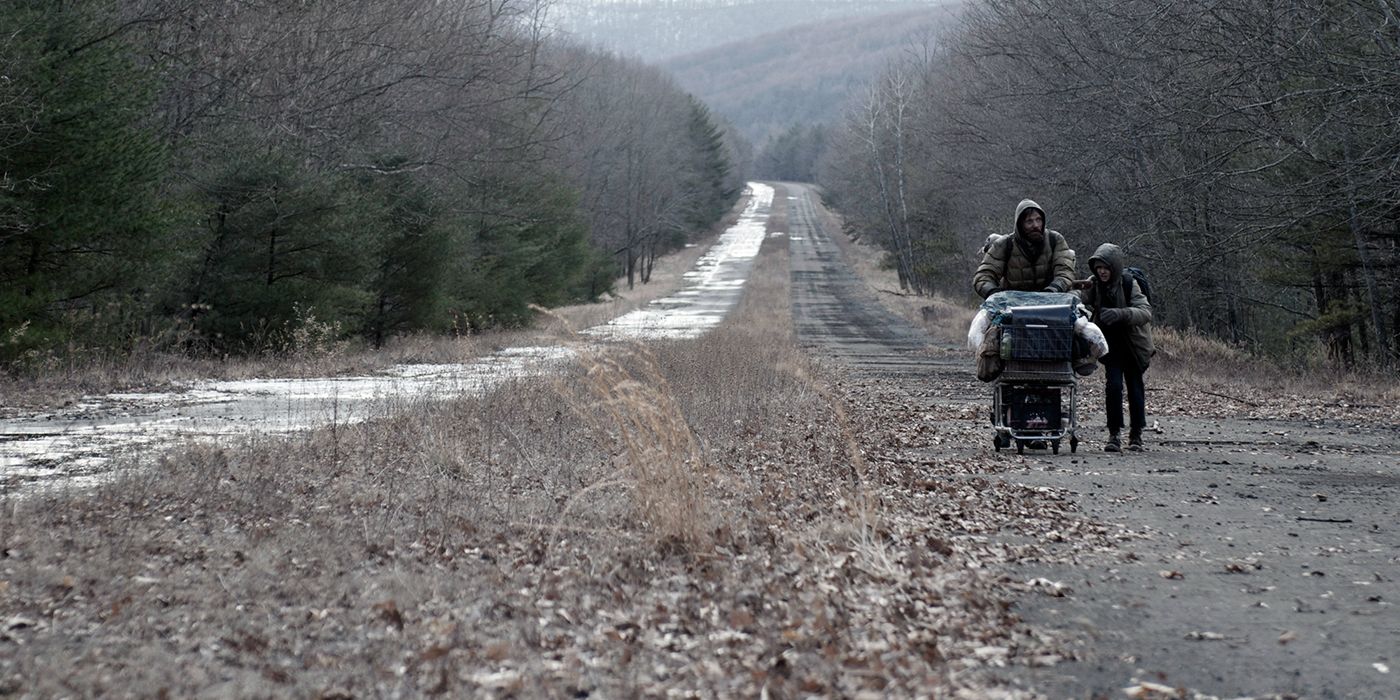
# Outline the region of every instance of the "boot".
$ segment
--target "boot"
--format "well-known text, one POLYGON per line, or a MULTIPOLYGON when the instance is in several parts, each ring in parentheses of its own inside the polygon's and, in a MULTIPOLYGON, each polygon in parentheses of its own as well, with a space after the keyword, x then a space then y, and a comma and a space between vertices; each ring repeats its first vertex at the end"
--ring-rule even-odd
POLYGON ((1104 447, 1104 452, 1112 452, 1116 453, 1121 451, 1121 444, 1118 432, 1111 432, 1108 440, 1104 447))
POLYGON ((1128 451, 1139 452, 1144 451, 1141 433, 1141 428, 1132 428, 1130 431, 1128 447, 1128 451))

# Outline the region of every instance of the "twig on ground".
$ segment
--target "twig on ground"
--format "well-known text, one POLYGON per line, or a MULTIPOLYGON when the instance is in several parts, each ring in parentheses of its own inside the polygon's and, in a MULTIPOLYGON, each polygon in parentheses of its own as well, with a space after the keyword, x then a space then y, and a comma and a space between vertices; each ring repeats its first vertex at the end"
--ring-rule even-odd
POLYGON ((1242 398, 1221 393, 1213 392, 1201 389, 1201 392, 1205 394, 1228 399, 1256 407, 1262 406, 1260 403, 1252 401, 1242 398))

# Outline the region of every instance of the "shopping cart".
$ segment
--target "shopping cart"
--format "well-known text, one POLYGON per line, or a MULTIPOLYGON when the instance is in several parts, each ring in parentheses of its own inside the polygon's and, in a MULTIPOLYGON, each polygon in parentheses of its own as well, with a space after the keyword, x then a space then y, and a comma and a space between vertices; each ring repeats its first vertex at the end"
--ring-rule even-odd
POLYGON ((1069 304, 1011 307, 1001 321, 1001 354, 1004 364, 1002 372, 992 383, 993 402, 991 420, 995 429, 994 446, 999 451, 1014 444, 1019 454, 1027 448, 1048 447, 1058 455, 1062 439, 1068 438, 1070 451, 1077 451, 1076 419, 1077 376, 1073 368, 1075 308, 1069 304))

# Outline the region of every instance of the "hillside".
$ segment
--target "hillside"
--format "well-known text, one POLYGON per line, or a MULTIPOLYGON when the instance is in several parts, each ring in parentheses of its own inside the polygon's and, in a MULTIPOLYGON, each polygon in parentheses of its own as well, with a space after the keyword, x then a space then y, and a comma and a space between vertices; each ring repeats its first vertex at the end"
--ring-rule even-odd
POLYGON ((860 90, 892 57, 921 43, 952 13, 950 6, 924 6, 917 9, 871 16, 845 18, 793 27, 672 59, 661 64, 675 75, 682 87, 706 102, 711 108, 731 121, 756 145, 795 123, 814 124, 833 122, 839 116, 849 96, 860 90))
POLYGON ((945 0, 667 0, 613 2, 594 0, 561 0, 550 7, 550 19, 558 30, 581 41, 651 62, 658 62, 737 41, 741 41, 796 25, 846 17, 885 14, 940 4, 945 0))

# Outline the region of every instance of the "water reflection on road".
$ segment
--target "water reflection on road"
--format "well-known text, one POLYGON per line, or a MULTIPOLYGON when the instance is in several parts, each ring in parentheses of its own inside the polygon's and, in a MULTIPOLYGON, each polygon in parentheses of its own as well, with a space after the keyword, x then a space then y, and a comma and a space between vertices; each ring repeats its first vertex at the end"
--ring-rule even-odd
MULTIPOLYGON (((52 484, 78 485, 101 480, 113 459, 125 455, 151 455, 189 439, 216 440, 252 434, 285 434, 333 424, 346 425, 385 416, 408 405, 488 391, 507 381, 549 373, 572 361, 575 353, 566 347, 524 347, 507 349, 468 364, 398 365, 372 376, 321 378, 292 378, 195 382, 182 392, 124 393, 87 397, 74 405, 50 413, 25 415, 0 421, 0 494, 52 484)), ((770 186, 749 182, 749 202, 740 217, 686 275, 679 292, 582 334, 602 342, 617 340, 688 339, 698 337, 718 325, 737 302, 764 236, 774 191, 770 186)))

